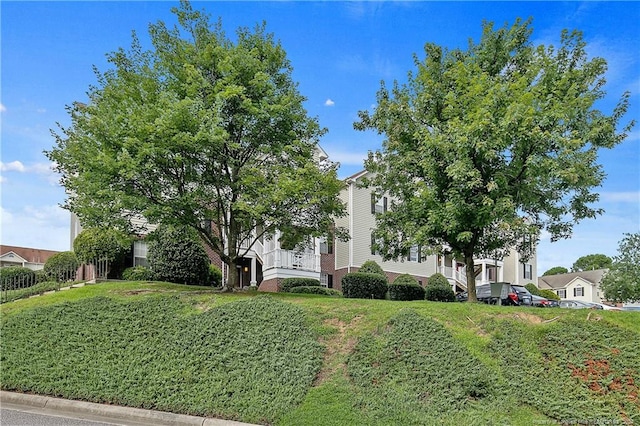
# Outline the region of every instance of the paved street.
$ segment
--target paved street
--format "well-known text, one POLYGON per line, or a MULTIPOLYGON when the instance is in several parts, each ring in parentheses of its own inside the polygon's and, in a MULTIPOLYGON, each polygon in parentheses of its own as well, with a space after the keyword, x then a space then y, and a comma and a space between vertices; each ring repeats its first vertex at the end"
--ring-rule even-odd
POLYGON ((64 415, 60 414, 55 414, 45 409, 31 408, 27 412, 22 409, 7 408, 4 403, 0 410, 0 424, 3 426, 105 426, 122 425, 125 423, 107 423, 98 421, 83 419, 73 415, 69 414, 64 415))

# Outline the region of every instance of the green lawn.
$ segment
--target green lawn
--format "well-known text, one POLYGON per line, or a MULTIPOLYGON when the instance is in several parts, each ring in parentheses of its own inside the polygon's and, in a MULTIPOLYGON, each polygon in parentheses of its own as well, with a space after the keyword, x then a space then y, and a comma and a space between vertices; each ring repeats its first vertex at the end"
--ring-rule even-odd
POLYGON ((108 282, 2 304, 1 385, 3 389, 268 424, 297 425, 497 424, 524 425, 558 422, 640 424, 640 313, 628 312, 499 307, 476 304, 343 299, 310 295, 278 294, 270 295, 213 293, 209 288, 147 282, 108 282))

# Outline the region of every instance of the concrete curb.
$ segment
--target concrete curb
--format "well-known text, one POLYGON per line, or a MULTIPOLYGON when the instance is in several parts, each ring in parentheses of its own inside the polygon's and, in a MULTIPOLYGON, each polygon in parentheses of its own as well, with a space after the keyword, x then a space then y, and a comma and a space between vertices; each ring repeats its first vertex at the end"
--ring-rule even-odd
POLYGON ((161 426, 167 425, 176 426, 251 426, 250 424, 235 421, 186 415, 143 409, 70 400, 37 395, 0 391, 0 402, 3 403, 35 407, 67 413, 83 414, 119 420, 127 420, 161 426))

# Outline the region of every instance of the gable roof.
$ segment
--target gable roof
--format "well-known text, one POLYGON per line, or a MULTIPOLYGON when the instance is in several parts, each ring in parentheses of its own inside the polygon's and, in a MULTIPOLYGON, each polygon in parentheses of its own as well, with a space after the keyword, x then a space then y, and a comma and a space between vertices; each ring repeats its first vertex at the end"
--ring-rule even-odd
POLYGON ((608 269, 599 269, 597 270, 583 271, 564 274, 542 276, 538 278, 538 286, 542 289, 560 289, 565 288, 576 279, 579 278, 592 284, 597 286, 608 269))
POLYGON ((49 250, 23 247, 0 245, 0 256, 3 257, 11 252, 18 256, 28 263, 43 264, 53 255, 59 253, 58 251, 49 250))

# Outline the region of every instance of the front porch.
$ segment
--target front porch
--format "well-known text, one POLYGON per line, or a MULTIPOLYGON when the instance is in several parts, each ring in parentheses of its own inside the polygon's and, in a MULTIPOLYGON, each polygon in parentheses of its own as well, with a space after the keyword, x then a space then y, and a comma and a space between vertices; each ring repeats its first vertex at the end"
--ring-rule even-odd
MULTIPOLYGON (((438 255, 437 260, 438 264, 436 270, 441 274, 446 277, 452 286, 454 292, 467 291, 467 283, 466 268, 463 262, 454 258, 450 255, 438 255)), ((476 286, 496 282, 502 282, 504 279, 504 262, 493 259, 476 259, 474 262, 474 273, 476 286)))

